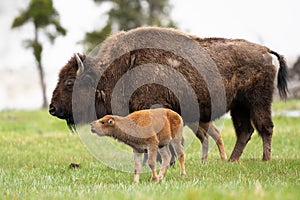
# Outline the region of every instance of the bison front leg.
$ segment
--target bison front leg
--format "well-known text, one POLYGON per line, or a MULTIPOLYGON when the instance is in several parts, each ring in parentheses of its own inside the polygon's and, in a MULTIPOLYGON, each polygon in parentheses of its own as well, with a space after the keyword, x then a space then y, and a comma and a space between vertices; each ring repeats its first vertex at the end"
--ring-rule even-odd
POLYGON ((215 123, 211 122, 205 123, 199 122, 199 124, 192 123, 187 125, 193 130, 193 131, 197 137, 201 142, 202 146, 202 162, 206 162, 208 157, 209 144, 209 140, 208 136, 211 136, 214 140, 218 147, 219 153, 222 160, 224 160, 227 158, 222 137, 220 132, 214 124, 215 123))
POLYGON ((212 137, 217 145, 219 152, 221 160, 226 160, 227 158, 226 152, 225 151, 224 144, 222 138, 221 133, 218 129, 214 124, 215 123, 210 122, 208 126, 209 126, 208 131, 207 130, 208 135, 212 137))
POLYGON ((202 144, 202 161, 205 162, 207 161, 209 144, 208 141, 208 135, 212 137, 217 145, 221 159, 224 160, 228 157, 227 156, 225 150, 224 145, 220 131, 217 128, 214 124, 213 122, 205 123, 200 122, 199 125, 198 130, 196 135, 200 140, 202 144))
POLYGON ((139 182, 139 178, 142 165, 142 155, 144 154, 140 153, 139 153, 134 150, 134 183, 138 183, 139 182))

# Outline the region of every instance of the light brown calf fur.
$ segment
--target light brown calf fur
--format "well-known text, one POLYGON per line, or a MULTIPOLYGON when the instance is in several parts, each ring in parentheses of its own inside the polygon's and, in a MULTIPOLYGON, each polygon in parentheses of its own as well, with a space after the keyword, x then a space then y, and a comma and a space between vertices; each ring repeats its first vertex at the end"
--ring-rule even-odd
POLYGON ((171 154, 168 145, 171 144, 174 148, 179 161, 181 174, 185 176, 186 175, 184 163, 184 148, 182 144, 183 121, 179 114, 169 109, 159 108, 156 109, 142 110, 134 112, 125 117, 113 115, 107 115, 91 123, 91 131, 100 136, 107 136, 112 137, 132 147, 134 154, 134 182, 139 182, 139 177, 142 164, 142 154, 146 152, 149 154, 148 163, 152 171, 152 181, 156 182, 163 178, 171 159, 171 154), (162 159, 162 166, 158 175, 156 172, 156 162, 157 150, 160 154, 162 159))

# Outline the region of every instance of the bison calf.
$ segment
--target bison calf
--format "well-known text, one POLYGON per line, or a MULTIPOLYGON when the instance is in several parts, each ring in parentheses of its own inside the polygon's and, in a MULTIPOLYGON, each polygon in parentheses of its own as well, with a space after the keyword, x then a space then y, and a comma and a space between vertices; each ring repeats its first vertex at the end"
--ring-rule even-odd
POLYGON ((183 121, 179 114, 169 109, 158 108, 156 109, 142 110, 134 112, 125 117, 113 115, 107 115, 102 118, 91 123, 91 131, 100 136, 107 136, 112 137, 132 147, 134 154, 134 181, 135 183, 139 182, 139 177, 142 164, 142 153, 148 152, 149 156, 148 163, 152 171, 152 181, 156 182, 163 178, 171 159, 171 154, 168 145, 171 144, 174 148, 178 158, 180 165, 181 174, 185 176, 186 174, 184 164, 184 148, 182 144, 183 121), (162 157, 162 166, 158 175, 156 172, 156 162, 157 150, 162 157))

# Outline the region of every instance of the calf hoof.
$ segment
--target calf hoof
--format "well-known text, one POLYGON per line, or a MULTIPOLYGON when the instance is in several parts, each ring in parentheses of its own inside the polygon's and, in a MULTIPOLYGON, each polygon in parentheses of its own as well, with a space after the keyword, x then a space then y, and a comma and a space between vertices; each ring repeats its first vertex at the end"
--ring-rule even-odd
POLYGON ((161 174, 158 178, 160 179, 158 180, 163 180, 164 178, 163 174, 162 176, 161 174))
POLYGON ((225 155, 221 156, 221 159, 222 161, 226 161, 227 159, 226 153, 225 155))
POLYGON ((156 182, 155 183, 159 182, 159 178, 157 177, 152 177, 152 182, 156 182))
POLYGON ((186 176, 186 172, 182 172, 180 173, 183 178, 187 177, 186 176))
POLYGON ((134 179, 134 183, 137 184, 139 183, 139 180, 137 179, 138 180, 134 179))

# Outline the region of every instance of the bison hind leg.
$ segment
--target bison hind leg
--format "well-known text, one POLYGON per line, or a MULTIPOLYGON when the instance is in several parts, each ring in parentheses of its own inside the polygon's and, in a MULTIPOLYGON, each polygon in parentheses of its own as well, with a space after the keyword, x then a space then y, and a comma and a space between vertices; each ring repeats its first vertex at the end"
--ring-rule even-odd
POLYGON ((271 147, 273 131, 273 127, 274 127, 271 116, 271 109, 267 109, 265 106, 265 108, 259 109, 256 108, 251 114, 251 118, 255 127, 262 138, 263 144, 263 155, 262 159, 263 161, 267 161, 270 160, 271 156, 271 147))
POLYGON ((251 124, 250 114, 250 110, 248 107, 241 105, 237 105, 231 109, 231 115, 237 138, 233 151, 229 159, 231 162, 238 161, 246 145, 251 138, 251 136, 254 131, 254 130, 251 124))
POLYGON ((214 123, 211 122, 210 125, 210 127, 208 131, 208 135, 210 135, 214 140, 217 145, 219 152, 221 160, 226 160, 227 158, 227 156, 225 150, 224 144, 221 133, 218 129, 214 124, 214 123))

